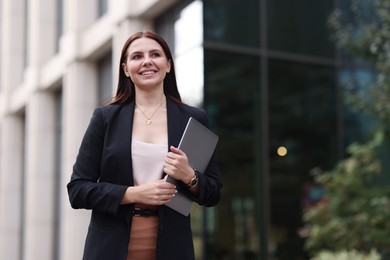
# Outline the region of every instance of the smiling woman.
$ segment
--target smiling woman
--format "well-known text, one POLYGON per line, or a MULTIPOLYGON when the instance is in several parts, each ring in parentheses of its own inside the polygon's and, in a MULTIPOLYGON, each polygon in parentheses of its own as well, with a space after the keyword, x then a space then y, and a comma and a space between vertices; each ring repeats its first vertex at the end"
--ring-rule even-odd
POLYGON ((208 126, 208 119, 205 111, 182 103, 177 87, 173 59, 167 43, 156 33, 149 31, 134 33, 125 43, 121 53, 117 93, 110 105, 96 108, 89 126, 85 133, 73 170, 71 180, 67 187, 72 208, 93 209, 84 251, 84 260, 101 260, 110 259, 127 260, 132 259, 155 260, 195 259, 190 217, 185 216, 165 206, 179 190, 189 198, 200 205, 213 206, 219 202, 221 194, 221 186, 217 162, 214 154, 202 175, 190 167, 186 154, 177 148, 189 118, 193 117, 203 124, 208 126), (177 181, 174 185, 163 180, 168 175, 177 181), (191 185, 195 179, 197 184, 191 185))

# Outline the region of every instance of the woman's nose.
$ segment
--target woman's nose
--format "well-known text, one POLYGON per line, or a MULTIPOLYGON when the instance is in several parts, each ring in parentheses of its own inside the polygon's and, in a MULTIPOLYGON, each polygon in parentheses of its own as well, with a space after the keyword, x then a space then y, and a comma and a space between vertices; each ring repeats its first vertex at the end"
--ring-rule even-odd
POLYGON ((149 57, 145 57, 145 58, 142 65, 145 66, 151 65, 152 63, 149 57))

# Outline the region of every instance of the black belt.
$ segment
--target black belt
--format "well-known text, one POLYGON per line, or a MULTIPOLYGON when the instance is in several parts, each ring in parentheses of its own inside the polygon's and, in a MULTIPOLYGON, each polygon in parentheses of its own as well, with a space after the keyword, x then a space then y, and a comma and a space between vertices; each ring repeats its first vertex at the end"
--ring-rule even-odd
POLYGON ((133 211, 133 216, 138 216, 147 217, 154 216, 158 216, 158 212, 157 210, 153 210, 145 209, 135 208, 133 211))

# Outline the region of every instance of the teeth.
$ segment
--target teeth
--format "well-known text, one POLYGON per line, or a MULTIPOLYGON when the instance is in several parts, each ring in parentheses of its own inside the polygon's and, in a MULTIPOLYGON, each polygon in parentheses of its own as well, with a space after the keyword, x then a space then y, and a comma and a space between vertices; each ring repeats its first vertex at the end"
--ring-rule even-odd
POLYGON ((153 71, 146 71, 141 73, 143 74, 141 75, 150 75, 156 73, 153 71))

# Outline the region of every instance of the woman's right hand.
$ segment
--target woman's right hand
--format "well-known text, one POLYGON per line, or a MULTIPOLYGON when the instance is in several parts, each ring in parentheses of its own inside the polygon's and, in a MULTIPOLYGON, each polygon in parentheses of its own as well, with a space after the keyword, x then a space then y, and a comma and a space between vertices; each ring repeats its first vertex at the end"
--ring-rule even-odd
POLYGON ((152 182, 137 186, 132 186, 128 187, 122 199, 121 204, 140 203, 150 205, 161 205, 165 204, 170 201, 173 196, 177 193, 176 186, 163 180, 157 180, 159 181, 152 182))

